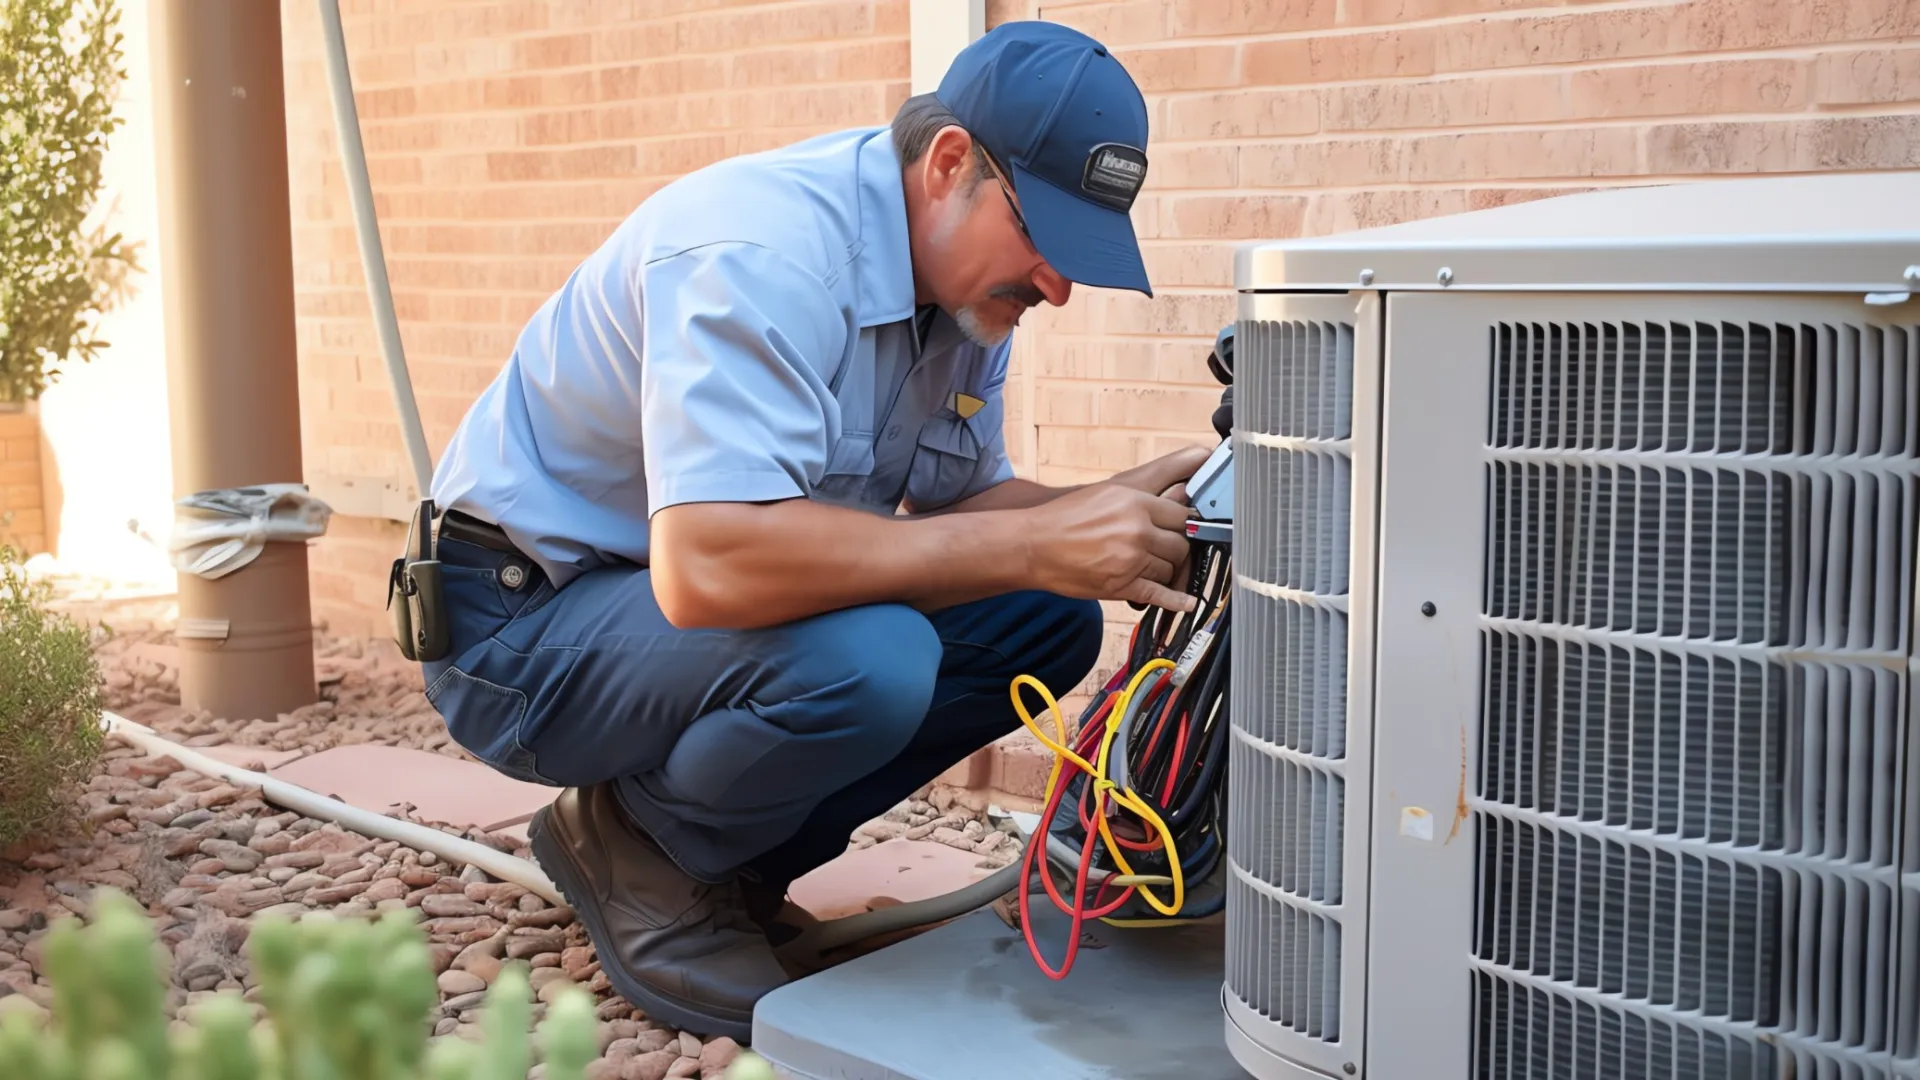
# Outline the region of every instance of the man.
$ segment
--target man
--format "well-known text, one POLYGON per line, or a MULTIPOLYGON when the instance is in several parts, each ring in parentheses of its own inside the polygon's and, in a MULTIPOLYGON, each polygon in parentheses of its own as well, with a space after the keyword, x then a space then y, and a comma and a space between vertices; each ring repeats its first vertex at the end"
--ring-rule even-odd
POLYGON ((1001 26, 963 52, 936 93, 909 101, 890 128, 844 132, 704 168, 651 196, 532 318, 508 363, 463 421, 434 478, 451 650, 426 666, 428 693, 459 743, 504 774, 567 789, 531 823, 534 853, 581 916, 614 988, 649 1015, 702 1034, 748 1038, 754 1001, 786 979, 769 942, 788 883, 843 851, 853 830, 1017 725, 1008 685, 1027 672, 1063 694, 1089 673, 1101 644, 1100 598, 1189 607, 1170 583, 1186 552, 1179 487, 1206 457, 1193 447, 1084 489, 1053 489, 1012 477, 1001 436, 1009 335, 1027 308, 1067 302, 1074 283, 1151 293, 1127 212, 1145 177, 1146 106, 1125 70, 1091 38, 1044 22, 1001 26))

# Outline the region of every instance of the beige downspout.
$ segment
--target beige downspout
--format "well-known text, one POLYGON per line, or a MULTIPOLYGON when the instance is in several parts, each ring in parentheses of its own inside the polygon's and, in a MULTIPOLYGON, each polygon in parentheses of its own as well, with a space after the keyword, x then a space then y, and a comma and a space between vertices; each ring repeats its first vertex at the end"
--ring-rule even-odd
MULTIPOLYGON (((173 477, 176 498, 198 491, 301 481, 302 467, 279 3, 270 0, 152 0, 151 23, 163 296, 165 303, 173 477)), ((269 717, 316 701, 306 547, 301 542, 271 542, 254 562, 216 581, 182 573, 179 584, 180 688, 184 705, 235 718, 269 717)))

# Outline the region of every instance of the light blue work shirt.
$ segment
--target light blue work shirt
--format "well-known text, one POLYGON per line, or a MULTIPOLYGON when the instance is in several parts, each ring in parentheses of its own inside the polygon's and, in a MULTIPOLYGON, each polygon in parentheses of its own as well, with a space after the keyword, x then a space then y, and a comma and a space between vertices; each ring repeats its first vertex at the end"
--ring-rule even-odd
POLYGON ((923 347, 918 334, 901 165, 886 127, 819 136, 782 149, 729 159, 685 176, 648 198, 532 317, 505 365, 461 422, 435 473, 432 495, 438 504, 496 524, 561 587, 584 571, 618 561, 647 565, 650 514, 688 502, 754 502, 806 497, 882 513, 941 508, 1012 478, 1001 432, 1008 346, 986 349, 969 340, 945 312, 934 315, 923 347))

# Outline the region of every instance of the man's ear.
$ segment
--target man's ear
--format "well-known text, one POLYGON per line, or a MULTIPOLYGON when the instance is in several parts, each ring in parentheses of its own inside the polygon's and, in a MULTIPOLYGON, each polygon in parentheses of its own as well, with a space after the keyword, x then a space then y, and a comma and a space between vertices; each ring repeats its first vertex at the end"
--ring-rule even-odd
POLYGON ((929 146, 922 160, 922 182, 931 201, 939 201, 966 189, 968 179, 973 170, 973 140, 964 129, 950 124, 938 132, 929 146))

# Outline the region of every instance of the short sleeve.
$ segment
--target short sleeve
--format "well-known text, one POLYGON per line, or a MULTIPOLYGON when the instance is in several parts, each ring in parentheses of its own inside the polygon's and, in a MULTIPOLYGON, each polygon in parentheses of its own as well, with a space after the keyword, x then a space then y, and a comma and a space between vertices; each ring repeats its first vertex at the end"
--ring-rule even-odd
POLYGON ((819 278, 778 253, 758 245, 730 243, 704 246, 648 263, 642 270, 642 430, 649 512, 688 502, 762 502, 804 496, 822 473, 828 456, 830 392, 826 379, 842 360, 850 331, 840 305, 819 278))

